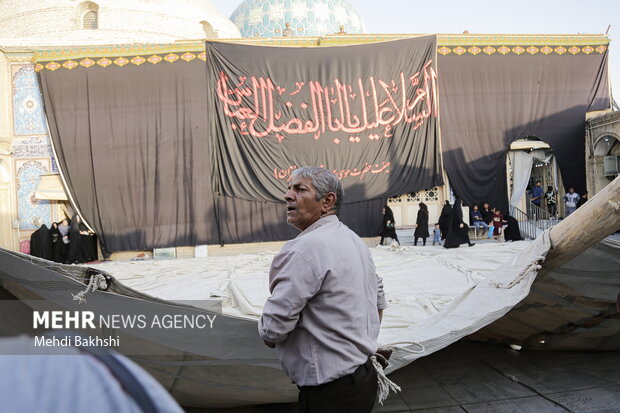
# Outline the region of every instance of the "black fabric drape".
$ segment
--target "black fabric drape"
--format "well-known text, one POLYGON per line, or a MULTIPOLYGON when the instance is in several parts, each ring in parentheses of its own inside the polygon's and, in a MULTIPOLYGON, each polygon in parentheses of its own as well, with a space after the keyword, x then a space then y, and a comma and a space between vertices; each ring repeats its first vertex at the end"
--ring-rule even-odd
MULTIPOLYGON (((297 232, 287 225, 282 191, 282 203, 239 200, 214 194, 211 185, 210 149, 205 131, 208 114, 206 110, 206 80, 204 62, 197 59, 191 62, 132 65, 121 67, 77 67, 71 70, 41 71, 40 76, 51 137, 70 193, 83 218, 91 225, 99 237, 103 252, 152 249, 158 247, 283 240, 296 236, 297 232)), ((341 219, 361 236, 375 235, 380 222, 382 199, 348 205, 342 209, 341 219)))
POLYGON ((548 143, 554 151, 565 186, 581 191, 585 186, 585 173, 584 132, 586 111, 608 108, 610 104, 607 73, 607 52, 600 54, 530 54, 454 55, 439 56, 439 85, 441 112, 442 147, 446 171, 455 194, 468 205, 487 201, 504 211, 508 211, 505 159, 511 142, 517 139, 535 136, 548 143))
MULTIPOLYGON (((221 154, 222 146, 213 153, 209 136, 208 121, 215 116, 208 111, 206 63, 199 59, 188 61, 168 62, 86 67, 79 65, 71 69, 43 70, 39 71, 47 118, 59 165, 77 208, 97 233, 104 252, 151 249, 158 247, 288 239, 297 234, 285 224, 285 214, 279 212, 281 195, 273 191, 273 202, 226 198, 212 189, 212 155, 221 154)), ((534 135, 549 143, 554 149, 565 183, 580 191, 583 186, 583 131, 585 111, 607 107, 609 103, 607 83, 607 55, 594 53, 590 55, 544 55, 440 56, 438 63, 444 162, 455 192, 468 203, 486 200, 506 211, 505 153, 512 139, 534 135)), ((439 184, 440 176, 430 172, 439 169, 436 141, 428 140, 416 152, 403 139, 400 144, 385 144, 386 138, 377 145, 387 145, 386 154, 402 160, 391 169, 387 183, 380 191, 366 185, 348 185, 341 219, 360 235, 375 235, 380 229, 382 200, 354 202, 381 194, 390 195, 417 190, 439 184), (394 174, 396 166, 403 167, 406 173, 394 174)), ((378 51, 397 49, 403 55, 410 56, 409 40, 368 46, 378 51)), ((343 53, 349 48, 303 49, 311 57, 326 53, 343 53)), ((394 128, 394 137, 408 135, 404 129, 394 128)), ((256 54, 267 49, 242 46, 256 54)), ((249 176, 238 182, 252 183, 255 177, 249 176)), ((420 128, 433 128, 429 118, 420 128)), ((241 171, 227 170, 232 178, 241 171)), ((382 67, 398 62, 380 61, 382 67)), ((319 162, 323 154, 317 152, 315 161, 319 162)))
POLYGON ((312 165, 323 166, 334 171, 341 180, 347 194, 344 203, 357 202, 429 188, 442 183, 438 136, 438 116, 435 46, 435 35, 382 43, 342 47, 296 48, 271 47, 211 42, 206 45, 209 127, 209 138, 213 145, 213 168, 214 188, 226 196, 252 200, 274 201, 279 200, 293 170, 299 166, 312 165))

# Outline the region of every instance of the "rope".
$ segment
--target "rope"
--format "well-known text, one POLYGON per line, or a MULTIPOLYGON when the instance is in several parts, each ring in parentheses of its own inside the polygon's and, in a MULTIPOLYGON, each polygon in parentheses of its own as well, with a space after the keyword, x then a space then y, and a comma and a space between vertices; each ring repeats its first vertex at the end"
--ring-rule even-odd
POLYGON ((538 272, 542 267, 541 263, 545 261, 545 256, 538 256, 526 267, 513 278, 508 284, 502 283, 490 283, 497 288, 502 288, 507 289, 511 288, 520 282, 525 276, 531 272, 538 272))
POLYGON ((396 393, 402 390, 398 385, 387 378, 384 372, 383 368, 377 359, 378 358, 374 355, 370 357, 370 358, 375 369, 377 373, 378 386, 377 393, 378 402, 382 405, 384 400, 388 397, 390 390, 396 393))
POLYGON ((89 283, 86 288, 86 289, 82 291, 77 294, 72 294, 74 301, 78 301, 78 304, 85 304, 86 300, 85 295, 90 292, 94 292, 99 289, 105 290, 107 287, 106 278, 101 274, 97 274, 90 277, 89 283))
POLYGON ((412 354, 423 354, 426 350, 425 346, 421 344, 420 343, 403 341, 404 342, 394 342, 387 345, 387 348, 400 350, 408 352, 412 354), (414 350, 403 347, 397 347, 395 346, 399 344, 401 344, 417 346, 420 348, 415 350, 414 350))

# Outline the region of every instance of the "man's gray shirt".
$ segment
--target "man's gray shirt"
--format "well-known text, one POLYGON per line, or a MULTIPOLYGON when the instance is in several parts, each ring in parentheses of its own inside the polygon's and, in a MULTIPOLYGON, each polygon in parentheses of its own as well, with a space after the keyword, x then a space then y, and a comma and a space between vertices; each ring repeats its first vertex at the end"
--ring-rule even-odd
POLYGON ((333 214, 320 219, 307 228, 294 239, 286 243, 273 260, 269 275, 271 296, 265 304, 258 328, 260 336, 267 341, 275 343, 281 365, 290 378, 300 386, 312 386, 329 382, 351 373, 376 351, 380 323, 378 312, 388 306, 384 297, 382 279, 377 275, 370 251, 363 241, 333 214))

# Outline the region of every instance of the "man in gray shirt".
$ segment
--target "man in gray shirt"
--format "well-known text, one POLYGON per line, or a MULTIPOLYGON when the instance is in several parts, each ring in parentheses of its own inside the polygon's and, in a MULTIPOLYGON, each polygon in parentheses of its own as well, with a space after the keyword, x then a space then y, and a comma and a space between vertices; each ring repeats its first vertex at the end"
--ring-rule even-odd
POLYGON ((372 258, 367 246, 358 236, 338 220, 338 215, 343 198, 342 185, 335 175, 323 168, 303 167, 294 171, 285 199, 287 203, 287 222, 303 232, 286 244, 273 260, 269 275, 271 297, 266 301, 259 325, 259 333, 267 346, 276 348, 283 369, 300 389, 300 411, 321 413, 346 411, 371 412, 378 387, 376 372, 369 358, 377 349, 377 338, 383 310, 387 305, 384 297, 382 280, 377 276, 372 258))

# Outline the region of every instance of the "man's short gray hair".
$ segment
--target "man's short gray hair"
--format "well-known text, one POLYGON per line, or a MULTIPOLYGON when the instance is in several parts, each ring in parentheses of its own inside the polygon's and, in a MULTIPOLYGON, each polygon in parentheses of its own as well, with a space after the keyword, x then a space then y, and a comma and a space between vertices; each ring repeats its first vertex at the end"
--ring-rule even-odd
POLYGON ((341 181, 330 171, 324 168, 307 166, 295 169, 292 174, 292 178, 310 179, 317 192, 316 200, 318 201, 330 192, 334 192, 336 196, 336 202, 333 208, 336 214, 339 214, 344 195, 344 190, 341 181))

